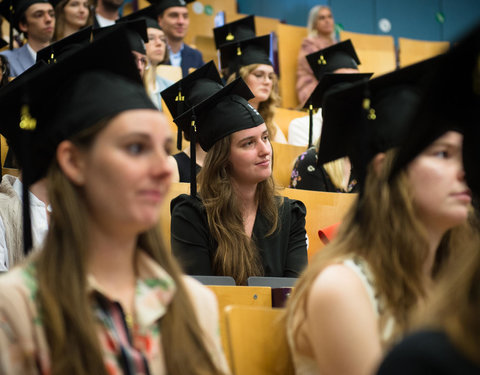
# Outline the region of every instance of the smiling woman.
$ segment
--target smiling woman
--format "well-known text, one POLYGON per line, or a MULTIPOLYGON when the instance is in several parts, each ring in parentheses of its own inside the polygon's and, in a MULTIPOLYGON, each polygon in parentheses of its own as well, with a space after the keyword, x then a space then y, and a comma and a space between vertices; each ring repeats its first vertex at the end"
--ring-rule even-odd
POLYGON ((175 97, 180 89, 185 98, 187 109, 174 120, 181 129, 189 129, 193 115, 196 124, 198 141, 203 150, 207 152, 203 167, 199 174, 199 195, 180 195, 171 202, 172 216, 171 226, 172 234, 172 252, 181 261, 187 273, 197 275, 231 275, 239 285, 245 285, 249 276, 297 277, 307 264, 305 221, 306 209, 302 202, 277 196, 272 175, 272 148, 267 126, 257 110, 248 101, 254 96, 241 77, 224 87, 217 82, 207 78, 193 80, 188 84, 189 76, 165 91, 170 91, 169 96, 175 97))
POLYGON ((55 8, 56 24, 54 38, 55 41, 59 40, 76 32, 85 27, 93 24, 93 13, 90 8, 91 7, 90 0, 54 0, 52 2, 55 8))

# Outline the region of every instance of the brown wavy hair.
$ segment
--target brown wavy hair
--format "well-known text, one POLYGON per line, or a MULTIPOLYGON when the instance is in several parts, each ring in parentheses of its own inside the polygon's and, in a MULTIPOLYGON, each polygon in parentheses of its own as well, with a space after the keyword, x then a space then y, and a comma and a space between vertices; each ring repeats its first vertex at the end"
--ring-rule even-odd
MULTIPOLYGON (((89 250, 86 235, 88 230, 86 202, 81 189, 73 184, 64 174, 55 159, 50 167, 48 174, 49 197, 52 208, 50 226, 43 249, 35 259, 38 278, 38 294, 41 314, 50 351, 51 375, 71 374, 76 375, 107 375, 95 325, 95 320, 87 293, 86 274, 87 270, 86 259, 89 250)), ((159 325, 167 372, 171 374, 220 374, 208 351, 209 344, 202 333, 178 266, 164 246, 160 235, 156 227, 138 235, 137 245, 166 270, 176 283, 177 290, 165 316, 160 320, 159 325)), ((88 129, 71 140, 79 148, 88 150, 98 132, 109 123, 103 121, 101 125, 88 129)))
MULTIPOLYGON (((377 174, 371 162, 368 170, 363 193, 352 206, 343 221, 336 238, 323 250, 319 252, 300 279, 296 286, 296 290, 287 307, 288 326, 293 327, 295 341, 305 315, 307 300, 312 284, 321 271, 329 265, 357 255, 366 261, 374 277, 376 294, 380 296, 383 308, 379 323, 380 333, 384 330, 390 317, 395 319, 394 333, 388 342, 383 342, 384 347, 390 345, 393 340, 397 339, 409 328, 417 303, 427 297, 423 267, 429 252, 427 232, 424 226, 418 218, 406 171, 401 172, 389 185, 388 178, 395 152, 390 149, 386 154, 385 161, 381 171, 377 174)), ((431 276, 435 279, 444 266, 450 254, 460 248, 458 244, 464 240, 463 233, 468 224, 449 230, 444 236, 437 251, 431 276)))
POLYGON ((456 256, 451 258, 450 262, 441 275, 435 288, 430 302, 420 314, 419 323, 416 328, 432 328, 436 330, 443 329, 456 347, 472 361, 480 365, 480 322, 478 318, 480 314, 480 228, 478 217, 474 217, 473 224, 474 232, 466 233, 463 239, 469 239, 468 243, 461 247, 461 251, 456 256))
MULTIPOLYGON (((67 4, 73 0, 62 0, 55 6, 55 29, 54 34, 53 41, 58 41, 64 37, 65 25, 65 16, 64 9, 67 4)), ((88 3, 89 13, 86 24, 85 23, 84 27, 88 26, 93 25, 93 20, 94 14, 93 10, 94 8, 91 0, 89 0, 88 3)))
MULTIPOLYGON (((216 275, 223 275, 232 276, 238 285, 245 285, 248 277, 253 276, 263 276, 263 270, 258 250, 254 242, 245 232, 242 213, 240 208, 241 204, 233 188, 230 176, 230 164, 229 160, 231 145, 231 135, 216 142, 206 155, 204 165, 198 176, 200 195, 206 210, 210 232, 217 243, 217 249, 213 261, 213 268, 216 275)), ((269 236, 275 232, 279 226, 278 213, 279 206, 283 201, 278 202, 275 196, 276 189, 273 177, 271 176, 257 185, 256 198, 258 208, 271 224, 271 228, 266 235, 269 236)))
MULTIPOLYGON (((277 132, 277 128, 274 125, 273 119, 275 114, 275 108, 279 106, 280 100, 278 84, 278 76, 274 73, 273 83, 271 92, 269 97, 266 101, 259 103, 258 111, 264 120, 269 134, 271 139, 275 138, 277 132)), ((239 70, 238 76, 242 77, 242 79, 246 80, 247 76, 260 66, 262 64, 253 64, 241 67, 239 70)), ((228 78, 227 83, 231 82, 237 78, 237 73, 234 73, 228 78)))

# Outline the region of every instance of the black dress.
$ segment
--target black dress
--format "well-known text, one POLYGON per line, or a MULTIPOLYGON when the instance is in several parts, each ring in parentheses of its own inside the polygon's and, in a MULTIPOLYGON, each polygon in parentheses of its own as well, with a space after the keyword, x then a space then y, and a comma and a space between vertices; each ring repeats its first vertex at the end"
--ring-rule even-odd
MULTIPOLYGON (((271 226, 261 213, 257 212, 252 233, 252 237, 260 252, 265 276, 276 277, 298 277, 307 264, 307 249, 305 223, 306 208, 302 202, 285 198, 283 205, 279 206, 279 228, 271 236, 265 237, 271 226)), ((215 275, 211 265, 218 245, 209 232, 206 212, 200 198, 183 194, 171 201, 171 238, 172 252, 182 265, 187 274, 196 275, 215 275)), ((279 204, 282 198, 278 197, 279 204)))
MULTIPOLYGON (((290 188, 329 192, 343 192, 334 185, 324 167, 317 165, 317 152, 315 147, 311 147, 305 152, 300 155, 295 162, 292 172, 290 183, 290 188)), ((347 191, 351 193, 357 192, 358 188, 356 179, 352 170, 347 191)))
MULTIPOLYGON (((174 155, 173 156, 176 161, 178 166, 179 178, 179 182, 185 182, 189 183, 190 181, 191 171, 190 162, 190 158, 184 151, 181 152, 174 155)), ((197 164, 196 165, 196 170, 197 176, 200 171, 202 167, 197 164)))
POLYGON ((402 374, 415 375, 427 375, 431 374, 440 375, 449 375, 458 374, 467 375, 480 374, 480 364, 473 362, 456 348, 444 332, 436 331, 429 331, 425 330, 413 334, 407 337, 392 349, 387 355, 380 367, 377 374, 380 375, 398 375, 402 374))

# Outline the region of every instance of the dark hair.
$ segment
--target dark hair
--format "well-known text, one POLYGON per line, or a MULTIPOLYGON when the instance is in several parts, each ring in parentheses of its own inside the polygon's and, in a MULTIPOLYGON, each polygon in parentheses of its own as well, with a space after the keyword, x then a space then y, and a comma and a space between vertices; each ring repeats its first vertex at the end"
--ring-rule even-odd
POLYGON ((10 74, 10 69, 8 61, 6 57, 2 55, 0 55, 0 59, 2 67, 1 73, 0 88, 8 84, 9 80, 8 81, 10 74))

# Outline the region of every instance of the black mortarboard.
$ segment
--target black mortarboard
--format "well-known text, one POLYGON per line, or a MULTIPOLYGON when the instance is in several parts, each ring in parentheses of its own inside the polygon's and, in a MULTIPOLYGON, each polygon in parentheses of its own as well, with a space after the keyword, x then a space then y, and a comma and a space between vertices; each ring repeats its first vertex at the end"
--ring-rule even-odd
POLYGON ((4 0, 0 2, 0 14, 6 19, 10 22, 10 24, 20 32, 19 27, 19 21, 24 12, 32 5, 36 3, 51 3, 47 0, 4 0))
POLYGON ((347 40, 305 56, 317 80, 320 81, 322 76, 326 73, 332 73, 336 70, 342 68, 348 68, 357 69, 357 66, 360 65, 360 61, 350 40, 347 40))
MULTIPOLYGON (((223 88, 223 83, 213 61, 210 61, 190 74, 161 92, 161 95, 173 118, 180 116, 185 111, 191 108, 193 105, 198 104, 199 100, 206 98, 214 92, 207 93, 203 98, 194 97, 190 95, 191 88, 197 80, 201 80, 208 85, 209 88, 214 89, 215 83, 217 88, 223 88)), ((181 141, 182 143, 182 129, 188 136, 190 132, 189 125, 184 129, 178 126, 177 143, 177 147, 180 151, 182 148, 181 141)))
POLYGON ((418 104, 421 91, 428 79, 429 74, 436 63, 435 57, 368 81, 356 83, 350 87, 337 90, 333 89, 325 98, 322 109, 323 121, 322 132, 319 149, 318 162, 322 164, 349 155, 361 185, 364 181, 368 164, 377 153, 382 152, 399 145, 402 141, 418 104))
POLYGON ((156 28, 162 30, 158 23, 157 18, 158 11, 157 11, 155 6, 152 5, 145 8, 139 10, 123 17, 116 21, 119 22, 131 21, 139 19, 144 19, 146 22, 146 28, 156 28))
MULTIPOLYGON (((32 183, 44 176, 55 154, 56 147, 61 141, 70 137, 87 128, 127 110, 134 109, 156 109, 144 89, 130 50, 123 30, 117 30, 100 37, 86 47, 62 59, 56 64, 44 65, 27 77, 21 75, 0 91, 0 111, 10 113, 7 120, 2 119, 1 132, 8 139, 16 138, 22 140, 30 138, 29 142, 22 141, 24 145, 33 144, 33 139, 38 147, 36 154, 27 159, 22 172, 23 181, 26 189, 32 183), (19 130, 19 125, 24 128, 34 124, 30 130, 19 130)), ((27 147, 21 151, 28 153, 32 151, 27 147)), ((27 249, 31 242, 25 241, 27 249)))
POLYGON ((4 47, 8 45, 8 41, 7 43, 4 39, 0 38, 0 50, 4 47))
POLYGON ((192 2, 195 0, 146 0, 150 3, 155 5, 157 10, 158 15, 168 8, 173 7, 186 7, 187 4, 192 2))
POLYGON ((421 103, 408 132, 408 141, 400 147, 392 171, 392 177, 409 163, 429 145, 446 132, 450 130, 455 130, 464 133, 464 160, 467 182, 473 190, 479 191, 480 183, 477 160, 478 146, 478 118, 480 118, 480 24, 475 29, 453 46, 451 50, 438 58, 438 63, 431 81, 422 97, 421 103))
POLYGON ((51 44, 48 46, 37 52, 37 61, 41 60, 50 63, 55 63, 58 58, 64 57, 70 53, 73 53, 76 49, 80 48, 89 44, 92 38, 92 26, 88 26, 79 31, 76 32, 51 44))
POLYGON ((312 147, 313 114, 313 110, 322 107, 323 99, 326 93, 333 88, 339 88, 354 82, 362 80, 368 80, 374 73, 348 73, 346 74, 326 73, 322 78, 310 96, 306 101, 303 107, 304 109, 308 109, 309 113, 309 138, 308 147, 312 147))
POLYGON ((221 57, 221 64, 222 68, 228 68, 228 76, 234 73, 238 73, 238 71, 241 67, 253 64, 258 64, 273 65, 269 58, 270 50, 270 35, 266 35, 222 46, 220 49, 221 57))
POLYGON ((124 28, 131 50, 138 52, 142 54, 146 54, 145 46, 144 43, 148 43, 148 37, 146 27, 146 21, 143 19, 137 19, 131 21, 119 22, 114 25, 109 26, 100 28, 95 28, 92 30, 94 39, 106 33, 110 32, 119 28, 124 28))
POLYGON ((256 37, 256 31, 255 27, 254 16, 252 15, 243 18, 213 29, 216 49, 218 49, 223 45, 244 40, 254 38, 256 37))

